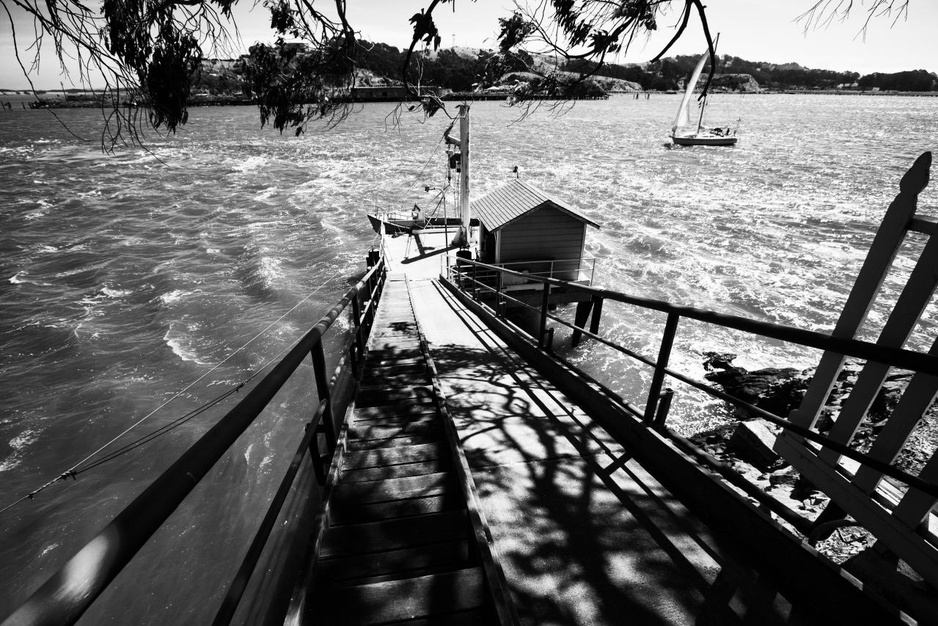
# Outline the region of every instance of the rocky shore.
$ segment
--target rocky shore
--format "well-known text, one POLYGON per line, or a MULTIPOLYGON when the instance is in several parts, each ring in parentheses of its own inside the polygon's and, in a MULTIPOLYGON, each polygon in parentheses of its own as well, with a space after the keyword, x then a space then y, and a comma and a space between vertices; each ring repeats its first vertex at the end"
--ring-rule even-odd
MULTIPOLYGON (((726 406, 733 414, 734 424, 692 436, 691 441, 710 455, 732 468, 761 489, 809 521, 815 521, 830 501, 771 449, 780 428, 742 408, 726 406)), ((734 354, 707 353, 705 364, 708 379, 722 388, 727 393, 778 416, 785 417, 800 404, 814 371, 790 368, 770 368, 752 371, 733 365, 734 354)), ((852 446, 861 452, 869 449, 911 378, 911 373, 899 371, 890 375, 860 426, 852 446)), ((863 552, 875 542, 871 534, 849 521, 826 536, 809 537, 816 548, 837 563, 843 563, 863 552)), ((938 444, 938 412, 933 405, 917 427, 894 465, 912 474, 918 474, 938 444)), ((830 431, 839 408, 853 387, 861 368, 859 363, 848 360, 839 377, 817 424, 820 434, 830 431)))

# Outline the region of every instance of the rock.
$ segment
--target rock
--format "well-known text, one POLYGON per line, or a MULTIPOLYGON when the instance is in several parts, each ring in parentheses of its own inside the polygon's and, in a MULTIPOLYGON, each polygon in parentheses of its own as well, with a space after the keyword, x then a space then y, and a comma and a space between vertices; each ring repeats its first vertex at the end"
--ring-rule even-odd
POLYGON ((756 467, 765 470, 771 468, 779 463, 781 459, 773 450, 776 436, 775 432, 765 420, 756 419, 739 423, 727 445, 727 449, 733 452, 743 459, 751 463, 756 467))
POLYGON ((800 476, 800 474, 792 466, 786 466, 786 467, 771 473, 768 478, 769 482, 772 487, 783 486, 793 487, 796 483, 800 476))
POLYGON ((805 501, 819 492, 816 486, 804 477, 799 475, 792 489, 790 497, 795 500, 805 501))
POLYGON ((718 90, 725 90, 737 92, 746 92, 757 93, 761 92, 760 84, 749 74, 723 74, 714 76, 712 86, 718 90))
MULTIPOLYGON (((725 392, 739 399, 764 409, 776 415, 783 417, 799 405, 804 395, 809 379, 799 370, 792 368, 767 368, 751 372, 732 365, 735 354, 710 352, 705 354, 704 366, 707 371, 705 378, 722 386, 725 392)), ((746 419, 756 417, 740 407, 736 412, 739 419, 746 419)))

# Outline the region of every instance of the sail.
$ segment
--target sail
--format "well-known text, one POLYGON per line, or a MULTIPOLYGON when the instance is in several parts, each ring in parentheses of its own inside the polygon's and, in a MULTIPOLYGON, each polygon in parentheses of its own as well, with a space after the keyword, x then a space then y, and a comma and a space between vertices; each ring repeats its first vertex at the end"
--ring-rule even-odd
POLYGON ((709 49, 701 57, 691 77, 687 83, 683 98, 672 128, 672 136, 676 135, 679 131, 691 126, 692 124, 690 119, 689 106, 693 93, 701 74, 704 66, 709 57, 709 49))

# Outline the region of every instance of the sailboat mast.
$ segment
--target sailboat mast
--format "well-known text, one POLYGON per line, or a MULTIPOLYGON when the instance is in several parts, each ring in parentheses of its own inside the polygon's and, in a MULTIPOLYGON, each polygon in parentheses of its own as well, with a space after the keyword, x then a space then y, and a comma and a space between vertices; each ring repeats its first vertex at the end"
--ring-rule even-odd
POLYGON ((697 133, 699 134, 702 127, 702 123, 705 109, 706 105, 707 98, 708 97, 704 96, 701 103, 700 115, 698 121, 697 133))
MULTIPOLYGON (((698 123, 697 132, 699 134, 703 124, 702 124, 707 101, 707 95, 705 94, 702 99, 699 118, 698 123)), ((713 49, 713 53, 710 58, 711 58, 711 65, 712 69, 716 61, 716 51, 719 39, 719 32, 714 41, 713 49)))
POLYGON ((471 243, 469 187, 469 104, 463 104, 458 106, 460 122, 460 175, 459 182, 460 186, 459 209, 462 220, 460 240, 464 243, 465 247, 469 248, 471 243))

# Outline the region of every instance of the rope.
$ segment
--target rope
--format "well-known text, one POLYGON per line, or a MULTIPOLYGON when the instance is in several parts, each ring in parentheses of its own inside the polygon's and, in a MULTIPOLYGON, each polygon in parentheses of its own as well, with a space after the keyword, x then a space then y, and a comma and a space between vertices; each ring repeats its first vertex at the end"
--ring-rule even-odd
POLYGON ((71 478, 76 479, 77 475, 121 456, 168 432, 208 410, 237 392, 291 349, 295 343, 282 350, 278 354, 252 373, 249 377, 234 387, 170 423, 90 464, 85 467, 81 467, 118 440, 142 424, 186 392, 270 330, 304 303, 336 279, 339 275, 335 275, 308 294, 290 309, 237 349, 198 378, 149 413, 57 476, 30 492, 0 509, 0 515, 21 502, 31 499, 55 483, 71 478))
POLYGON ((440 146, 443 142, 445 136, 441 136, 433 151, 426 161, 422 167, 420 171, 414 178, 415 181, 417 181, 422 178, 423 178, 430 163, 436 156, 436 154, 439 150, 440 146))

